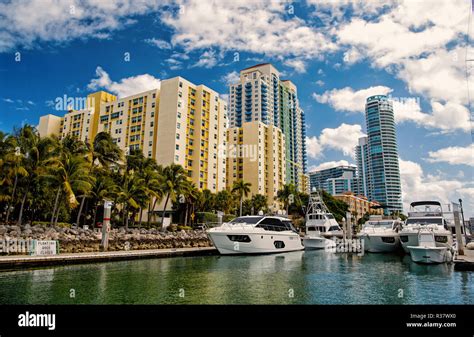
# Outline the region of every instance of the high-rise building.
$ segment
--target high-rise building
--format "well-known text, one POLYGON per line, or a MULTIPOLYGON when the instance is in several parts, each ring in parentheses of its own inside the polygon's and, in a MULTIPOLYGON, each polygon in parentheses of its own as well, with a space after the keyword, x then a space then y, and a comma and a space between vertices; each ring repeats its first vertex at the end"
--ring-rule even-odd
POLYGON ((285 136, 280 129, 272 125, 267 125, 258 121, 245 123, 240 127, 235 127, 228 129, 227 136, 228 143, 227 150, 227 185, 232 188, 233 183, 240 180, 250 183, 250 197, 256 194, 266 195, 269 206, 275 211, 282 208, 276 199, 278 190, 280 190, 285 183, 286 170, 285 153, 285 136))
POLYGON ((358 184, 357 193, 366 196, 370 195, 368 192, 370 188, 368 187, 370 183, 369 172, 369 167, 368 144, 368 139, 365 135, 364 137, 359 138, 358 143, 355 150, 355 154, 357 166, 357 182, 358 184))
POLYGON ((179 164, 186 170, 189 178, 199 189, 208 189, 214 193, 226 188, 226 156, 218 157, 218 146, 226 145, 227 111, 227 104, 220 98, 218 93, 202 85, 197 86, 180 77, 162 80, 160 88, 117 99, 113 95, 103 92, 93 93, 87 97, 94 97, 87 109, 67 112, 64 117, 50 115, 42 116, 38 127, 40 136, 56 135, 62 137, 69 134, 85 141, 93 139, 98 132, 108 132, 116 144, 128 154, 131 150, 141 150, 146 158, 154 158, 158 164, 165 166, 172 163, 179 164))
POLYGON ((299 105, 296 86, 290 80, 281 80, 279 71, 268 62, 241 70, 239 83, 230 85, 229 108, 229 119, 230 127, 242 127, 245 123, 259 121, 266 125, 280 128, 286 139, 285 149, 286 161, 286 183, 292 183, 301 191, 307 191, 307 182, 306 169, 307 165, 305 123, 305 117, 304 112, 299 105))
POLYGON ((366 192, 366 196, 371 200, 377 201, 385 207, 385 211, 388 215, 393 212, 400 212, 403 210, 401 194, 401 186, 395 124, 392 102, 384 95, 376 95, 367 98, 365 110, 366 114, 367 139, 362 139, 356 149, 356 154, 358 165, 358 171, 360 179, 365 182, 363 187, 366 192))
POLYGON ((341 194, 345 192, 351 192, 358 193, 358 181, 356 177, 356 166, 345 166, 341 165, 326 169, 318 170, 309 173, 310 187, 311 191, 315 189, 318 190, 324 189, 329 193, 333 195, 337 194, 341 194))
POLYGON ((116 96, 107 92, 101 91, 89 94, 86 99, 81 100, 82 109, 74 110, 68 110, 63 117, 57 116, 50 114, 40 117, 38 128, 38 131, 41 137, 55 135, 61 138, 65 137, 67 135, 71 135, 83 141, 92 141, 97 133, 99 113, 101 104, 107 103, 116 100, 116 96))

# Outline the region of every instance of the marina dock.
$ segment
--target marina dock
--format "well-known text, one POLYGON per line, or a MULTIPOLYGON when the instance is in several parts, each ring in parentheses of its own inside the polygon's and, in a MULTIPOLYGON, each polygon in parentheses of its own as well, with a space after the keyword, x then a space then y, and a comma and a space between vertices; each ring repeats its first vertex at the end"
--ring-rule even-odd
POLYGON ((457 271, 474 271, 474 250, 472 250, 464 249, 464 255, 457 256, 456 260, 454 262, 454 269, 457 271))
POLYGON ((123 251, 94 252, 88 253, 68 253, 56 255, 44 256, 13 255, 7 256, 0 256, 0 270, 41 267, 55 265, 63 265, 89 263, 139 259, 154 258, 162 258, 178 256, 189 256, 212 255, 217 254, 217 250, 213 247, 197 247, 195 248, 182 248, 160 249, 145 250, 123 251))

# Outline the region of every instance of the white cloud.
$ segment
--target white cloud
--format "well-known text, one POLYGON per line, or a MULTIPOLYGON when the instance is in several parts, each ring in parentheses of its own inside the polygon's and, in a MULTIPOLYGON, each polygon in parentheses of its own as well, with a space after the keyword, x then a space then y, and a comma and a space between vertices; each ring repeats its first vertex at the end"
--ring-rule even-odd
POLYGON ((444 47, 447 43, 454 40, 464 34, 467 26, 467 20, 470 9, 469 2, 461 0, 445 1, 419 1, 401 0, 391 10, 373 21, 356 17, 348 23, 333 29, 334 34, 338 37, 340 43, 358 47, 359 50, 364 50, 366 55, 372 58, 376 65, 383 68, 391 64, 396 64, 403 60, 444 47))
POLYGON ((324 104, 328 104, 333 107, 336 111, 357 112, 364 112, 367 97, 374 95, 387 94, 393 90, 385 86, 374 86, 366 89, 363 89, 356 91, 348 86, 342 89, 333 89, 320 94, 313 93, 313 98, 318 102, 324 104))
POLYGON ((307 137, 306 139, 307 153, 310 158, 318 158, 321 156, 323 148, 322 147, 317 137, 315 136, 311 136, 313 137, 307 137))
POLYGON ((35 105, 35 103, 33 101, 29 100, 26 102, 30 105, 35 105))
POLYGON ((427 161, 432 163, 439 162, 445 162, 454 165, 464 164, 465 165, 474 166, 474 143, 466 147, 448 147, 440 149, 436 151, 429 151, 428 153, 429 157, 427 161))
POLYGON ((298 73, 305 73, 306 71, 306 64, 303 60, 299 59, 288 59, 283 63, 286 65, 292 68, 298 73))
POLYGON ((345 160, 341 160, 337 161, 332 161, 326 162, 313 166, 309 168, 309 172, 317 171, 331 168, 339 166, 354 166, 354 165, 345 160))
POLYGON ((160 88, 161 81, 150 74, 143 74, 122 79, 118 82, 112 81, 108 73, 99 66, 96 70, 96 78, 92 79, 88 85, 88 89, 93 90, 105 89, 116 94, 120 97, 124 97, 145 91, 160 88))
POLYGON ((193 67, 199 67, 210 68, 214 67, 217 63, 218 60, 215 51, 211 50, 208 50, 201 54, 197 63, 194 64, 193 67))
POLYGON ((166 41, 161 39, 152 38, 150 39, 145 39, 145 42, 160 49, 171 49, 172 47, 170 43, 166 41))
POLYGON ((237 71, 233 71, 221 77, 221 81, 225 83, 228 86, 232 84, 238 83, 240 79, 240 75, 237 71))
POLYGON ((309 158, 319 158, 324 150, 328 148, 340 151, 346 156, 350 156, 353 157, 355 147, 358 143, 358 139, 364 135, 362 132, 362 127, 357 124, 351 125, 343 123, 338 128, 326 128, 322 130, 319 137, 313 136, 306 139, 309 158))
POLYGON ((437 101, 431 101, 432 113, 421 112, 419 97, 397 97, 390 94, 393 90, 385 86, 376 86, 356 91, 350 87, 328 90, 321 94, 313 93, 313 97, 317 102, 330 105, 337 111, 343 111, 355 113, 364 113, 365 108, 366 98, 373 95, 382 94, 388 94, 388 98, 393 101, 394 114, 397 123, 412 122, 422 127, 441 130, 443 132, 452 132, 456 130, 461 130, 468 133, 471 129, 471 124, 469 118, 469 110, 463 105, 450 101, 444 104, 437 101))
POLYGON ((8 98, 3 98, 3 102, 4 101, 8 103, 14 103, 14 101, 12 99, 8 98))
POLYGON ((315 82, 316 84, 322 87, 323 85, 324 87, 325 82, 321 80, 319 80, 315 82))
POLYGON ((353 47, 348 50, 349 51, 344 52, 343 56, 343 60, 346 64, 351 65, 356 63, 362 59, 363 57, 363 55, 355 48, 353 47))
POLYGON ((420 93, 436 101, 447 102, 454 102, 460 104, 468 104, 468 94, 466 82, 466 67, 464 58, 466 51, 466 46, 461 45, 449 51, 445 49, 440 49, 435 51, 428 56, 415 59, 409 59, 403 60, 400 64, 399 77, 406 82, 411 93, 420 93))
POLYGON ((454 179, 445 179, 438 175, 426 175, 423 171, 422 167, 417 163, 400 159, 399 161, 401 177, 403 200, 404 207, 406 211, 409 209, 409 204, 414 201, 421 200, 437 200, 446 205, 461 198, 463 199, 465 206, 465 210, 469 212, 474 208, 474 188, 471 182, 467 183, 454 179))
POLYGON ((309 25, 299 17, 287 15, 286 3, 268 0, 260 1, 247 0, 233 1, 222 1, 178 0, 181 10, 176 12, 164 11, 162 17, 163 22, 174 29, 172 40, 173 44, 183 46, 187 51, 199 49, 218 48, 222 50, 243 51, 281 57, 313 57, 322 52, 333 51, 337 49, 336 45, 321 31, 309 25))
POLYGON ((45 0, 23 0, 23 1, 0 2, 0 52, 8 51, 16 47, 33 48, 39 42, 48 42, 61 43, 80 38, 109 38, 110 32, 121 29, 134 22, 131 18, 136 15, 144 14, 157 9, 159 4, 154 0, 145 0, 135 1, 129 0, 107 1, 99 0, 67 1, 45 0))

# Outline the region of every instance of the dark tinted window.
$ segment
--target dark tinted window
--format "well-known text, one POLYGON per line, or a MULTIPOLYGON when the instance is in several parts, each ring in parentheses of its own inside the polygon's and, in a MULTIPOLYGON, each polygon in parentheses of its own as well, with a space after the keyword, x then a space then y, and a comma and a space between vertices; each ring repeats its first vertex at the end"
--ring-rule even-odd
POLYGON ((264 217, 256 216, 254 217, 239 217, 232 220, 231 223, 240 223, 255 224, 263 218, 264 217))

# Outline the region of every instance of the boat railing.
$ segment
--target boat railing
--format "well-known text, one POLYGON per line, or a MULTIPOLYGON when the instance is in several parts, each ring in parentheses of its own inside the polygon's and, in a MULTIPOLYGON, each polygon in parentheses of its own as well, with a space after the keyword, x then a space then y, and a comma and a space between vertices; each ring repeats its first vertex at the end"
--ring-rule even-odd
POLYGON ((408 212, 408 217, 438 217, 443 216, 443 212, 431 211, 424 211, 426 212, 420 211, 416 211, 412 212, 408 212))
POLYGON ((293 226, 293 228, 284 227, 280 225, 263 224, 241 223, 223 223, 220 225, 218 224, 212 227, 207 227, 209 228, 218 227, 220 226, 228 228, 237 229, 242 229, 255 231, 259 231, 262 229, 269 231, 274 231, 278 232, 283 231, 291 231, 296 232, 296 230, 293 226))

